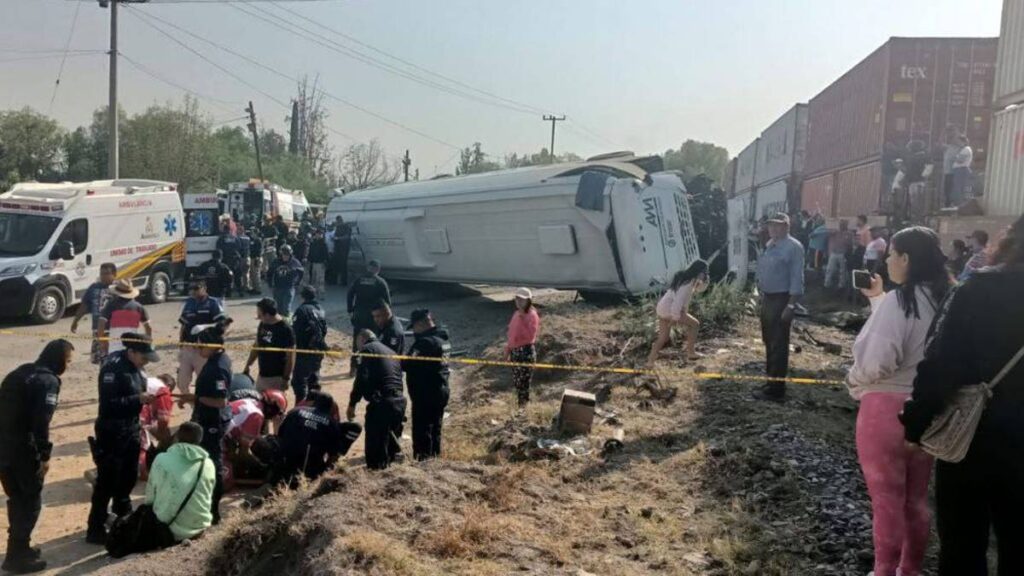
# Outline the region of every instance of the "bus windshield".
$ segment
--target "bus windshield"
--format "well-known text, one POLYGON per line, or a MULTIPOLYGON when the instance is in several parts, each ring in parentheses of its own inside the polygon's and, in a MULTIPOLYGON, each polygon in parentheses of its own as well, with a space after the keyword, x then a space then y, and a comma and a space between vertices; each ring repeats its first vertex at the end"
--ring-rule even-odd
POLYGON ((11 213, 0 213, 0 256, 31 256, 40 252, 53 234, 60 222, 60 218, 36 215, 11 213))

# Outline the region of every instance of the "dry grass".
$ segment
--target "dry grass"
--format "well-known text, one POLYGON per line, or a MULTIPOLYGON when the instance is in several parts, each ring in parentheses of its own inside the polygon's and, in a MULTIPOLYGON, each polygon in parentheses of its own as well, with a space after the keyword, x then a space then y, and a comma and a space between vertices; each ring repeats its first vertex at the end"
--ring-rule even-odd
POLYGON ((443 525, 427 533, 420 542, 420 547, 431 555, 441 558, 464 558, 478 555, 489 545, 500 537, 505 522, 481 505, 473 505, 463 509, 461 520, 443 525))
POLYGON ((358 531, 343 538, 338 543, 342 548, 342 552, 352 557, 352 567, 370 574, 384 574, 398 576, 430 576, 443 574, 442 572, 421 562, 411 550, 402 542, 377 532, 358 531))

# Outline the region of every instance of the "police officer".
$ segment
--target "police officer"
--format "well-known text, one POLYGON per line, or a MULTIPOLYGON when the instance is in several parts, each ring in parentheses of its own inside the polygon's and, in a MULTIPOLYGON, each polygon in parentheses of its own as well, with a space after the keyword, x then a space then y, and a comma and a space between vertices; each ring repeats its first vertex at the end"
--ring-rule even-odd
POLYGON ((150 402, 152 397, 147 391, 146 374, 142 371, 146 364, 160 360, 147 336, 130 332, 121 335, 124 349, 111 354, 99 371, 99 402, 98 417, 95 424, 95 438, 89 438, 98 472, 93 488, 86 541, 92 544, 105 545, 107 537, 105 525, 111 500, 113 513, 122 518, 131 512, 131 492, 138 478, 141 430, 139 416, 142 406, 150 402))
POLYGON ((372 316, 375 325, 374 330, 380 341, 398 355, 403 355, 405 348, 405 338, 404 329, 388 304, 384 301, 380 301, 373 307, 372 316))
MULTIPOLYGON (((356 281, 347 293, 347 310, 350 315, 353 328, 353 352, 357 351, 356 336, 362 329, 373 329, 375 325, 373 321, 372 310, 377 303, 382 301, 391 305, 391 296, 387 282, 379 276, 381 269, 380 261, 372 260, 367 264, 367 273, 356 281)), ((355 371, 355 361, 354 357, 351 367, 353 374, 355 371)))
POLYGON ((371 469, 384 469, 397 459, 401 451, 398 441, 402 433, 406 401, 403 392, 402 368, 398 360, 389 357, 394 353, 378 340, 371 330, 361 330, 356 337, 359 352, 371 355, 357 358, 357 372, 346 415, 349 421, 355 420, 355 407, 362 398, 368 402, 364 423, 366 465, 371 469))
POLYGON ((61 385, 60 377, 66 370, 71 360, 74 348, 70 342, 60 339, 48 342, 35 363, 24 364, 6 376, 0 384, 0 481, 8 498, 7 509, 9 532, 6 556, 2 566, 3 570, 18 573, 38 572, 46 568, 46 562, 40 559, 40 550, 30 546, 31 535, 40 514, 43 480, 48 471, 52 447, 49 437, 49 426, 58 402, 61 385))
MULTIPOLYGON (((179 341, 183 343, 193 343, 197 341, 197 334, 194 330, 198 327, 215 323, 228 322, 221 303, 208 294, 206 282, 202 280, 193 280, 189 286, 189 297, 184 304, 178 321, 180 326, 179 341)), ((182 345, 179 350, 178 385, 182 392, 188 392, 194 376, 200 372, 205 361, 200 354, 198 347, 182 345)))
POLYGON ((261 276, 264 270, 264 241, 257 229, 254 226, 250 235, 250 244, 249 255, 250 261, 248 286, 250 295, 256 295, 261 294, 261 276))
MULTIPOLYGON (((303 302, 295 311, 292 325, 298 350, 314 350, 321 351, 327 349, 326 341, 327 327, 325 314, 317 300, 317 289, 308 285, 302 287, 300 292, 303 302)), ((292 377, 292 386, 297 403, 304 399, 310 386, 318 387, 320 371, 324 355, 297 352, 292 377)))
POLYGON ((251 258, 250 254, 252 241, 245 228, 240 224, 237 228, 237 237, 239 255, 237 263, 233 270, 234 274, 234 286, 236 293, 240 295, 244 294, 250 290, 249 281, 249 270, 251 258))
POLYGON ((412 428, 413 456, 417 460, 439 457, 441 453, 442 424, 444 411, 449 399, 449 384, 450 368, 447 360, 451 354, 451 346, 448 331, 436 325, 429 310, 419 309, 413 311, 410 318, 410 326, 416 337, 407 356, 435 359, 443 357, 444 361, 403 359, 401 365, 407 376, 407 386, 412 405, 412 428))
POLYGON ((198 349, 206 361, 197 378, 194 394, 182 394, 182 400, 193 404, 193 412, 191 420, 203 427, 203 436, 199 446, 206 450, 214 464, 216 477, 211 503, 211 510, 214 525, 220 522, 219 504, 223 493, 223 467, 222 440, 231 417, 231 410, 228 403, 229 388, 232 381, 231 363, 223 348, 224 340, 223 328, 217 326, 213 326, 198 334, 198 343, 204 345, 198 349))
POLYGON ((221 234, 216 243, 216 249, 221 251, 225 263, 232 271, 236 270, 241 256, 241 246, 239 240, 232 232, 230 226, 226 225, 222 229, 221 234))
POLYGON ((309 403, 299 406, 287 414, 278 431, 278 439, 281 452, 279 461, 281 465, 275 475, 281 480, 290 482, 300 474, 309 479, 315 479, 334 466, 340 456, 347 452, 349 443, 344 442, 345 434, 344 425, 331 417, 334 400, 328 393, 314 391, 309 394, 309 403))
POLYGON ((223 261, 223 255, 220 249, 212 251, 210 260, 200 265, 199 272, 203 278, 209 295, 217 300, 223 306, 225 298, 231 295, 233 282, 233 273, 232 268, 223 261))

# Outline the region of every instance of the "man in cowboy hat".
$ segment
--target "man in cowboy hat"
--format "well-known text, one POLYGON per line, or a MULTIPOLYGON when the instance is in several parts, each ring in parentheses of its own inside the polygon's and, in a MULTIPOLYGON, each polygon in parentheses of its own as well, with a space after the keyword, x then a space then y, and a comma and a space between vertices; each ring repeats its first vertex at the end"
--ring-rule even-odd
POLYGON ((115 281, 110 287, 109 291, 112 297, 102 311, 97 331, 97 338, 101 343, 102 354, 105 358, 108 354, 124 349, 121 340, 123 334, 143 330, 147 337, 152 338, 152 329, 147 311, 136 299, 139 295, 139 291, 128 278, 115 281))

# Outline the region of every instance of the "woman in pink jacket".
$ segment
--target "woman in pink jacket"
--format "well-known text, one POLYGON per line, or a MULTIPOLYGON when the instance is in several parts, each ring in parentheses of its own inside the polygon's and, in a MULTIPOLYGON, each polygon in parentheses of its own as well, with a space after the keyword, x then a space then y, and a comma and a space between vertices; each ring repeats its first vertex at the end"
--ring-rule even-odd
MULTIPOLYGON (((532 303, 532 292, 527 288, 518 288, 515 294, 515 302, 516 308, 508 327, 508 341, 506 347, 506 359, 512 362, 523 363, 536 363, 536 350, 535 345, 539 331, 540 321, 539 315, 532 303)), ((521 407, 528 403, 533 369, 529 367, 514 367, 512 374, 513 382, 517 391, 518 405, 521 407)))
POLYGON ((689 306, 694 293, 702 291, 706 287, 708 264, 702 260, 696 260, 687 269, 678 272, 674 275, 667 291, 657 304, 656 311, 658 319, 658 333, 647 362, 653 365, 662 349, 671 342, 671 329, 675 324, 683 328, 687 343, 687 361, 699 358, 695 348, 700 322, 689 313, 689 306))

